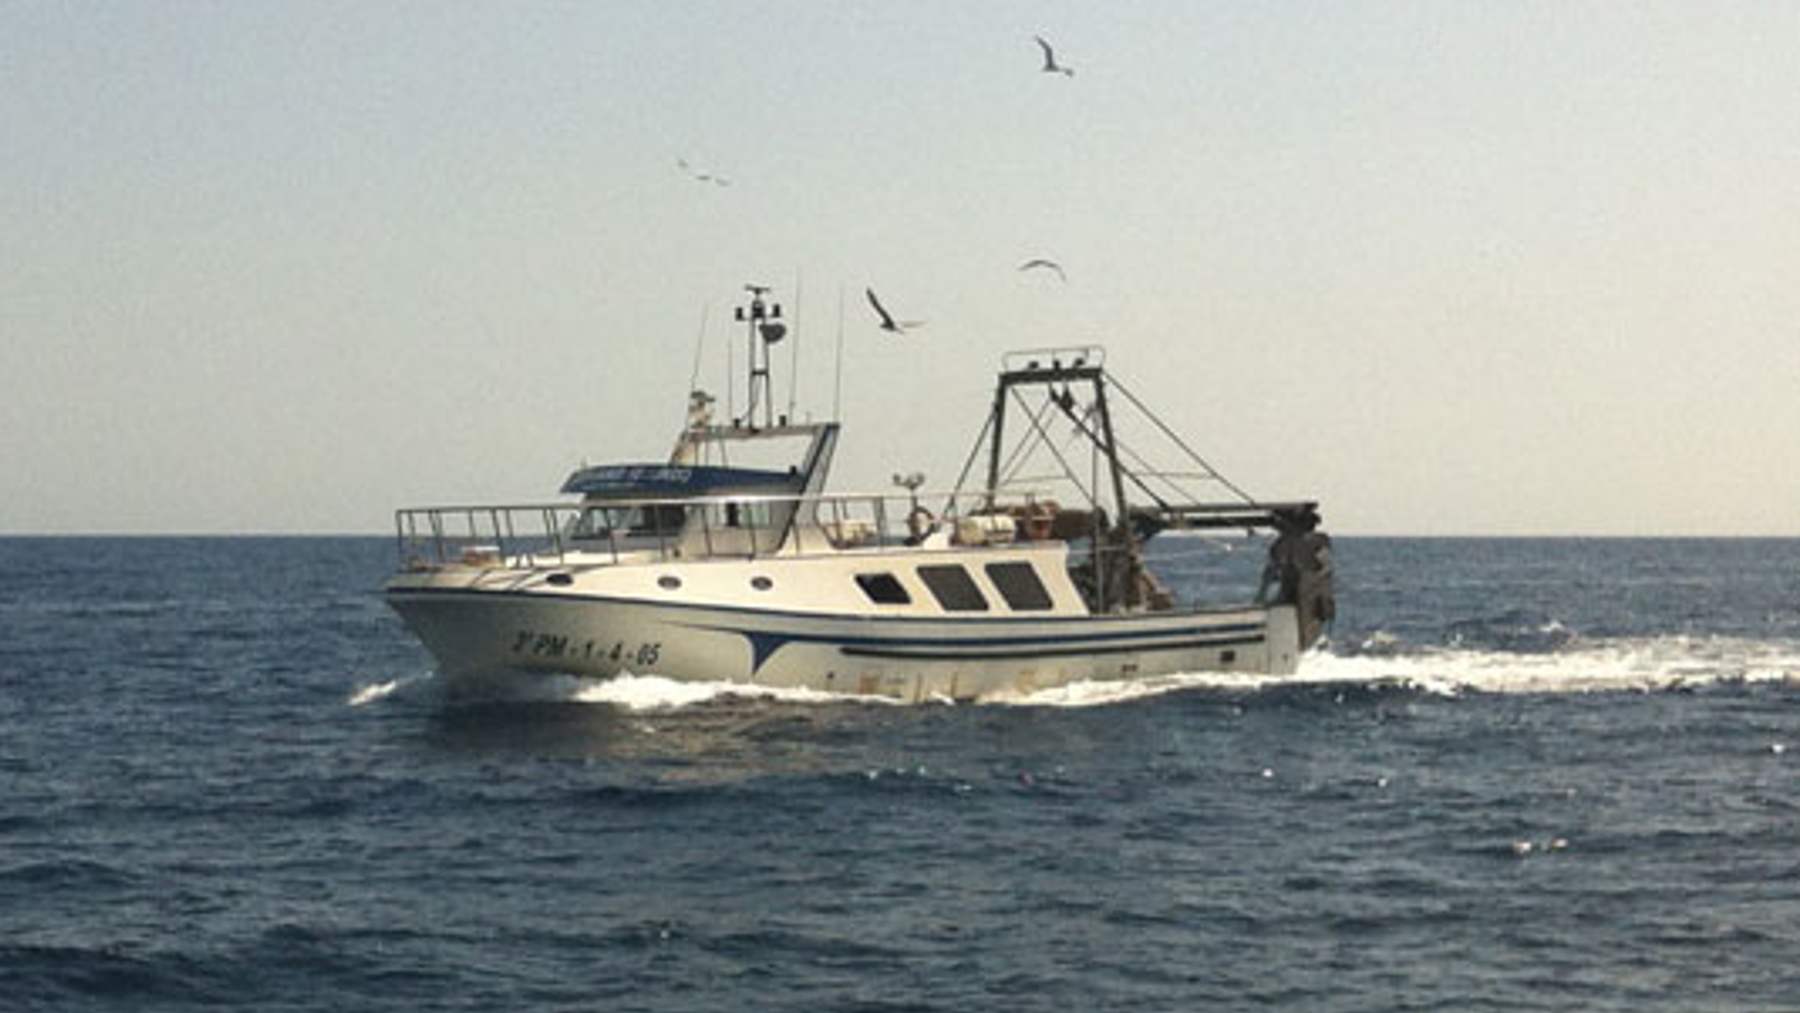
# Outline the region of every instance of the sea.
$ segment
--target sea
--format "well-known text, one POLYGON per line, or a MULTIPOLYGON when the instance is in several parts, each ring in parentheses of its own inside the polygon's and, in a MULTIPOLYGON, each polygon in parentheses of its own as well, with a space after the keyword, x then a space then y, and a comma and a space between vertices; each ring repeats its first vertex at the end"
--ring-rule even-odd
MULTIPOLYGON (((606 684, 547 677, 513 700, 453 701, 379 592, 397 554, 391 538, 0 538, 0 1010, 894 1010, 1800 1010, 1800 540, 1337 538, 1335 624, 1293 680, 1186 674, 1060 689, 982 703, 914 705, 628 677, 606 684)), ((1185 595, 1255 550, 1238 541, 1159 538, 1185 595)))

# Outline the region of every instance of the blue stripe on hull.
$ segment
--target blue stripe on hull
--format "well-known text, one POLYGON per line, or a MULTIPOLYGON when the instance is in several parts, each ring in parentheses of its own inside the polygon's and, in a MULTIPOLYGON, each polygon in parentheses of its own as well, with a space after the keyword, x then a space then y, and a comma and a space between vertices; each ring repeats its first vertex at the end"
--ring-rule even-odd
MULTIPOLYGON (((1265 627, 1263 623, 1238 623, 1209 627, 1172 627, 1168 624, 1159 624, 1161 628, 1103 632, 1079 631, 1030 635, 985 635, 971 622, 969 632, 935 636, 905 635, 851 635, 824 632, 774 631, 708 623, 678 622, 691 628, 748 635, 772 635, 787 640, 840 645, 922 648, 1016 648, 1030 649, 1081 644, 1100 649, 1121 645, 1121 649, 1139 649, 1144 641, 1173 637, 1224 637, 1261 641, 1265 627)), ((1083 619, 1067 620, 1078 625, 1083 619)))
POLYGON ((1160 628, 1121 631, 1056 633, 1033 636, 987 636, 976 630, 951 636, 867 636, 741 628, 737 626, 682 622, 689 628, 744 635, 752 649, 752 676, 782 647, 795 642, 834 647, 846 656, 906 660, 985 660, 1000 661, 1127 653, 1201 647, 1261 644, 1264 640, 1263 623, 1222 624, 1209 630, 1160 628))
POLYGON ((848 656, 901 660, 962 661, 967 660, 1006 661, 1054 657, 1099 655, 1161 651, 1211 647, 1250 646, 1263 643, 1262 636, 1249 637, 1206 638, 1167 642, 1099 646, 1095 645, 1019 650, 986 651, 967 649, 962 650, 905 648, 887 649, 876 647, 839 645, 839 651, 848 656))

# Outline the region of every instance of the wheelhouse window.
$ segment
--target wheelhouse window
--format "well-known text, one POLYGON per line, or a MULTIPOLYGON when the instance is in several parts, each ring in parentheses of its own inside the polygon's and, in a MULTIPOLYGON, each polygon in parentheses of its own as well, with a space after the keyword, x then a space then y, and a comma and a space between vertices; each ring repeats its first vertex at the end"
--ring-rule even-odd
POLYGON ((911 604, 911 599, 906 590, 891 573, 869 573, 855 575, 856 582, 868 598, 875 604, 898 605, 911 604))
POLYGON ((917 573, 942 608, 948 611, 986 611, 990 606, 963 565, 951 565, 918 566, 917 573))
POLYGON ((680 532, 686 519, 686 508, 680 504, 655 504, 644 506, 618 507, 597 507, 586 510, 576 519, 569 533, 574 540, 605 539, 614 537, 661 536, 672 537, 680 532))
POLYGON ((985 570, 986 575, 1005 600, 1009 608, 1015 611, 1049 610, 1053 605, 1050 596, 1030 562, 1004 562, 986 564, 985 570))
POLYGON ((730 501, 722 505, 715 516, 715 523, 724 527, 763 530, 769 529, 775 524, 776 518, 775 509, 780 503, 773 501, 752 501, 742 502, 730 501))

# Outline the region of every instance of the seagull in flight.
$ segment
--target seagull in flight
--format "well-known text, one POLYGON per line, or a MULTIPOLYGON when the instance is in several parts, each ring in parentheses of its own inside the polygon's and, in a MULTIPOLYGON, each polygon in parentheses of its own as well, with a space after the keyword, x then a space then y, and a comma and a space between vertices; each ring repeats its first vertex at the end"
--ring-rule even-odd
POLYGON ((1066 283, 1066 276, 1062 267, 1057 263, 1051 260, 1042 258, 1035 258, 1025 262, 1019 266, 1018 271, 1024 271, 1038 269, 1046 269, 1054 272, 1060 280, 1066 283))
POLYGON ((717 186, 724 187, 731 185, 730 180, 715 173, 696 171, 685 158, 678 158, 675 163, 683 173, 700 182, 710 182, 717 186))
POLYGON ((1074 69, 1057 63, 1054 52, 1050 44, 1041 36, 1033 36, 1036 42, 1043 52, 1044 64, 1041 70, 1046 73, 1059 73, 1069 77, 1074 77, 1074 69))
POLYGON ((924 325, 924 321, 896 321, 882 305, 871 288, 866 288, 865 292, 868 300, 880 319, 880 329, 898 334, 910 329, 924 325))

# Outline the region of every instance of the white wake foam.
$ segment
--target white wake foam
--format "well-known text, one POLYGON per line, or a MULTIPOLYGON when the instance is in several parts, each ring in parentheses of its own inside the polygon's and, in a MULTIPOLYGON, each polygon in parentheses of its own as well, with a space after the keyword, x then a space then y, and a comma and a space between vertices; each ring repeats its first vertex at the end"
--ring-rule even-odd
POLYGON ((1800 644, 1724 637, 1669 636, 1588 642, 1552 652, 1525 653, 1449 648, 1394 654, 1337 655, 1317 650, 1304 656, 1296 676, 1272 676, 1243 673, 1183 673, 1126 680, 1081 681, 1027 693, 991 695, 980 702, 999 705, 1074 708, 1110 705, 1190 689, 1251 691, 1279 684, 1389 685, 1448 696, 1464 693, 1574 693, 1666 690, 1734 682, 1800 682, 1800 644))
MULTIPOLYGON (((1181 673, 1120 680, 1081 681, 1027 693, 997 693, 979 700, 980 705, 1075 708, 1105 706, 1187 690, 1204 689, 1247 692, 1282 684, 1387 685, 1450 696, 1466 693, 1573 693, 1665 690, 1734 682, 1800 682, 1800 643, 1724 637, 1665 636, 1577 642, 1552 651, 1528 653, 1446 647, 1340 655, 1317 649, 1304 656, 1296 676, 1272 676, 1247 673, 1181 673)), ((608 705, 634 712, 674 711, 728 698, 815 704, 899 705, 893 698, 716 681, 693 682, 627 673, 606 681, 558 675, 505 686, 504 699, 608 705)), ((428 673, 361 686, 346 702, 359 708, 436 677, 428 673)))
POLYGON ((434 673, 427 672, 361 686, 347 698, 346 702, 349 707, 361 707, 387 698, 407 687, 434 679, 434 673))
POLYGON ((1653 691, 1731 682, 1800 681, 1800 644, 1729 637, 1670 636, 1584 641, 1541 654, 1447 648, 1396 654, 1338 656, 1326 653, 1309 654, 1302 663, 1301 676, 1310 680, 1372 683, 1397 681, 1442 692, 1472 691, 1496 693, 1575 693, 1630 690, 1653 691))
POLYGON ((655 676, 638 676, 627 673, 604 681, 582 680, 565 697, 571 702, 609 704, 634 712, 671 710, 703 703, 725 697, 763 699, 811 704, 852 702, 889 704, 897 702, 886 698, 727 682, 690 682, 655 676))
MULTIPOLYGON (((977 702, 988 705, 1078 708, 1110 705, 1190 689, 1203 688, 1252 690, 1278 681, 1289 681, 1294 677, 1278 677, 1240 673, 1179 673, 1120 680, 1077 681, 1060 686, 1027 692, 1005 691, 987 695, 977 702)), ((1308 678, 1304 672, 1299 678, 1308 678)))

